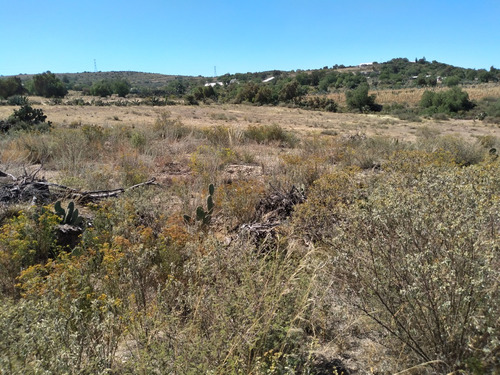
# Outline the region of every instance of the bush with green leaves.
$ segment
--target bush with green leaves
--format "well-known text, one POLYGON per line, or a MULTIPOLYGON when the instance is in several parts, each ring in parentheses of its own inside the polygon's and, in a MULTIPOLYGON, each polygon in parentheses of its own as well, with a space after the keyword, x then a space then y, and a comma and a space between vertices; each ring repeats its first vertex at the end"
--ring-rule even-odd
POLYGON ((8 77, 10 78, 0 79, 0 98, 6 99, 12 96, 25 94, 25 90, 23 86, 20 78, 16 77, 8 77))
POLYGON ((474 108, 475 104, 469 100, 469 94, 458 87, 454 87, 446 91, 436 92, 430 91, 426 91, 423 93, 419 104, 422 109, 423 113, 428 114, 442 113, 449 114, 468 111, 474 108))
POLYGON ((46 73, 35 75, 33 79, 34 94, 49 98, 62 98, 67 94, 67 90, 63 82, 59 79, 54 74, 49 71, 45 72, 46 73))
POLYGON ((375 103, 375 94, 368 95, 369 88, 368 84, 362 84, 352 90, 346 91, 345 95, 348 108, 352 110, 357 110, 361 112, 379 111, 383 108, 381 106, 375 103))
POLYGON ((475 109, 476 113, 477 113, 476 118, 488 122, 500 123, 500 98, 490 97, 486 97, 480 101, 475 109))
POLYGON ((118 79, 120 80, 115 80, 113 84, 113 92, 119 96, 120 97, 124 97, 128 94, 129 94, 131 87, 131 85, 127 80, 123 79, 118 79))
POLYGON ((29 104, 29 102, 28 97, 21 95, 16 95, 9 97, 7 102, 8 102, 9 105, 16 105, 20 106, 24 105, 29 104))
POLYGON ((34 131, 45 132, 50 130, 52 125, 51 121, 45 122, 47 116, 43 113, 42 109, 37 109, 28 104, 23 104, 18 110, 14 110, 14 112, 0 128, 0 130, 4 132, 11 131, 34 131))
POLYGON ((90 89, 90 94, 93 96, 105 97, 113 94, 113 84, 111 81, 107 80, 103 80, 93 83, 90 89))

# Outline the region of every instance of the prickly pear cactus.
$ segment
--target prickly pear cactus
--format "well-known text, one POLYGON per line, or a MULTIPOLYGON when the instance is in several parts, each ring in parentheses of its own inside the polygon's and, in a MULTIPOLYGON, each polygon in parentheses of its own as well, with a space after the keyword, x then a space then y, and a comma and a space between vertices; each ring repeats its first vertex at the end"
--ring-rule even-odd
POLYGON ((207 204, 206 211, 202 206, 198 206, 196 210, 195 217, 195 221, 190 215, 184 215, 184 219, 187 224, 192 224, 196 222, 200 223, 201 227, 205 230, 211 222, 214 206, 213 195, 215 191, 215 187, 214 184, 210 184, 208 189, 209 193, 206 200, 207 204))

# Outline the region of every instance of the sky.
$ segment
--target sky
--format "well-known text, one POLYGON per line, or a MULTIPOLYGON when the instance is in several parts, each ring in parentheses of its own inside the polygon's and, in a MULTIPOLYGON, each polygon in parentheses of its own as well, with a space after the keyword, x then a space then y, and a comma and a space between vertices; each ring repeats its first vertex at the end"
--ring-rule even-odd
POLYGON ((217 75, 278 70, 316 69, 337 64, 346 66, 369 62, 384 62, 397 57, 424 58, 462 67, 479 69, 500 68, 500 0, 345 0, 211 0, 141 0, 0 0, 0 75, 34 74, 50 71, 54 73, 69 73, 101 71, 135 71, 176 75, 213 76, 215 66, 217 75))

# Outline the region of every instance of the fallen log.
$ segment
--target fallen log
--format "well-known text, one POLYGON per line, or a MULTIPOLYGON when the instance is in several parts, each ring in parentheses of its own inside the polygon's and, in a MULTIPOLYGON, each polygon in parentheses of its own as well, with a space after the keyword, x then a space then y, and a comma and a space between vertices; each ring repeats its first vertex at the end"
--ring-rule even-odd
POLYGON ((72 188, 59 184, 48 182, 44 179, 39 179, 35 177, 40 169, 29 175, 25 171, 25 175, 17 178, 7 173, 0 171, 0 199, 0 203, 6 204, 10 204, 22 202, 30 202, 34 204, 44 204, 51 203, 59 199, 71 199, 80 202, 81 204, 94 203, 107 198, 115 197, 128 191, 149 185, 156 185, 155 178, 149 180, 126 188, 120 188, 108 190, 88 191, 84 191, 72 188))

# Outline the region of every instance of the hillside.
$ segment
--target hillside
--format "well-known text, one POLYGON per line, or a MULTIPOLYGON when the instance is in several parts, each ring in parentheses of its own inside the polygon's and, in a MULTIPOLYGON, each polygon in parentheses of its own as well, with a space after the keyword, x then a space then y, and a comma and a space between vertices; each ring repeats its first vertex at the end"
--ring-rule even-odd
MULTIPOLYGON (((354 66, 334 65, 330 67, 326 66, 320 69, 285 71, 274 70, 261 72, 226 74, 216 77, 220 82, 228 83, 234 79, 240 82, 246 82, 250 81, 261 82, 267 78, 272 77, 283 79, 295 78, 303 85, 322 91, 343 88, 352 88, 352 83, 344 82, 346 76, 359 76, 366 79, 371 86, 376 87, 398 88, 416 86, 434 86, 450 79, 449 83, 456 84, 463 84, 496 82, 500 81, 500 70, 493 67, 488 70, 463 68, 435 61, 429 62, 424 58, 411 61, 406 58, 395 58, 389 61, 380 63, 376 62, 354 66)), ((156 90, 164 88, 175 80, 184 82, 190 87, 214 81, 214 77, 197 77, 126 71, 106 72, 54 73, 58 78, 65 81, 72 88, 82 88, 102 80, 114 80, 123 79, 128 81, 134 87, 156 90)), ((34 75, 18 75, 23 82, 32 79, 34 75)))

